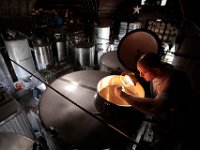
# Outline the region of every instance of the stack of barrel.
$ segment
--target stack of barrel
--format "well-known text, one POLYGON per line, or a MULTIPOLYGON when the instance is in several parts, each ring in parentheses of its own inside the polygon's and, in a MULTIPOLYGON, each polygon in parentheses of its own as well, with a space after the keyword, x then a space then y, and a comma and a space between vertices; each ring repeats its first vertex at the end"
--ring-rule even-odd
POLYGON ((98 68, 100 63, 100 59, 103 53, 106 53, 108 51, 110 44, 109 42, 110 38, 110 26, 104 25, 100 26, 98 26, 94 27, 94 34, 95 50, 95 67, 97 67, 98 68))
POLYGON ((120 40, 125 36, 127 32, 128 22, 120 22, 120 25, 118 39, 120 40))

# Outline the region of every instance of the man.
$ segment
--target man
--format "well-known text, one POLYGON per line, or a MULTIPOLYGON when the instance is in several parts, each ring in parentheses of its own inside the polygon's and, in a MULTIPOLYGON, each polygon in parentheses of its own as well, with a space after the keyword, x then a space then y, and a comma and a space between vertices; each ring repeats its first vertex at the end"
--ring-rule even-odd
POLYGON ((130 104, 135 109, 147 115, 152 117, 151 121, 156 126, 153 126, 154 135, 158 135, 164 139, 166 143, 164 144, 163 148, 172 150, 180 141, 182 137, 183 130, 185 130, 183 123, 185 115, 187 111, 187 105, 185 100, 189 100, 191 96, 191 88, 189 80, 186 74, 180 70, 174 69, 171 65, 163 63, 158 55, 153 53, 145 53, 138 59, 137 64, 137 68, 139 72, 141 77, 145 79, 145 81, 150 82, 151 96, 143 98, 139 97, 126 93, 126 91, 121 89, 122 88, 117 89, 117 92, 120 92, 120 96, 130 104), (172 147, 167 147, 169 145, 172 147))

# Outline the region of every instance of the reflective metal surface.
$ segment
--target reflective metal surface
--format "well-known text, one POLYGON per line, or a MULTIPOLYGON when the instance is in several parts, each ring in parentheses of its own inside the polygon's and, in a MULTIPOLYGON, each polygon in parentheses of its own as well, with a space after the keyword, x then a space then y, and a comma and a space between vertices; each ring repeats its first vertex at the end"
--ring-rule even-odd
POLYGON ((142 24, 141 22, 132 22, 134 23, 129 23, 128 27, 128 31, 126 32, 131 32, 133 30, 141 28, 142 24))
POLYGON ((128 71, 129 70, 125 68, 120 62, 117 56, 117 51, 113 51, 105 53, 101 56, 100 63, 100 69, 101 71, 105 71, 110 72, 118 70, 124 71, 128 71))
POLYGON ((105 39, 109 39, 110 33, 110 26, 96 26, 94 30, 95 34, 94 32, 95 39, 98 38, 103 39, 107 40, 105 39))
POLYGON ((94 29, 94 40, 96 49, 103 49, 103 52, 106 52, 109 46, 110 30, 110 26, 96 26, 94 29))
POLYGON ((58 61, 61 62, 67 58, 67 54, 65 41, 59 40, 54 42, 56 43, 57 56, 58 54, 57 58, 58 56, 58 61))
MULTIPOLYGON (((75 105, 70 102, 70 101, 49 88, 48 87, 42 96, 39 106, 40 117, 44 125, 54 136, 57 139, 65 144, 75 145, 75 146, 88 149, 96 149, 99 147, 104 148, 108 145, 119 140, 119 135, 114 132, 109 128, 97 120, 75 105)), ((88 70, 86 71, 79 71, 67 74, 59 78, 50 85, 57 90, 65 96, 74 102, 93 114, 97 113, 98 111, 95 106, 95 99, 96 89, 98 81, 104 77, 110 74, 106 72, 88 70)))
POLYGON ((81 42, 77 44, 77 46, 76 44, 74 49, 75 53, 75 66, 78 67, 85 69, 85 68, 89 67, 93 68, 94 66, 95 49, 95 48, 94 44, 86 42, 81 42))
MULTIPOLYGON (((6 49, 10 58, 11 59, 20 65, 25 68, 29 71, 33 73, 37 72, 36 71, 33 59, 31 54, 31 50, 28 44, 28 40, 26 39, 16 39, 18 40, 13 40, 5 41, 5 43, 6 49)), ((30 74, 24 70, 14 63, 12 61, 12 64, 18 78, 27 78, 25 77, 30 76, 30 74)))
POLYGON ((54 48, 55 48, 57 60, 55 60, 61 62, 65 60, 66 60, 69 54, 68 53, 68 43, 66 39, 68 38, 66 37, 61 33, 54 33, 54 39, 53 44, 54 42, 53 46, 52 50, 53 49, 54 52, 54 48))
POLYGON ((42 44, 38 44, 34 46, 34 54, 37 67, 38 70, 45 69, 49 66, 47 65, 52 65, 53 63, 53 59, 51 47, 49 44, 41 43, 42 44))
POLYGON ((0 132, 0 149, 3 150, 33 150, 34 141, 31 139, 19 134, 12 133, 8 133, 0 132))

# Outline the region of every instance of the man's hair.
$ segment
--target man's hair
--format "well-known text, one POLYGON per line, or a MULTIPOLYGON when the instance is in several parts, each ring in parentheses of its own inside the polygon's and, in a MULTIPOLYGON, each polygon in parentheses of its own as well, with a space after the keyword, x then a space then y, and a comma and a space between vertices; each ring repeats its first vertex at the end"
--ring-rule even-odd
POLYGON ((138 59, 138 63, 145 67, 146 68, 154 68, 158 67, 160 68, 162 64, 160 56, 158 54, 152 53, 148 52, 150 53, 145 53, 141 55, 142 56, 138 59))

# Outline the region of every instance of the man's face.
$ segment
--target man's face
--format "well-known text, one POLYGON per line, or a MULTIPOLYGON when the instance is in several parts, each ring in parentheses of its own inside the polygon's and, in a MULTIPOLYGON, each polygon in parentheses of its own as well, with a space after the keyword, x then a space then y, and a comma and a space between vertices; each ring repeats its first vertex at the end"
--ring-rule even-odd
POLYGON ((149 68, 148 69, 143 66, 139 63, 137 64, 137 68, 140 73, 140 77, 142 77, 148 82, 152 81, 155 77, 155 74, 152 72, 154 71, 149 68))

